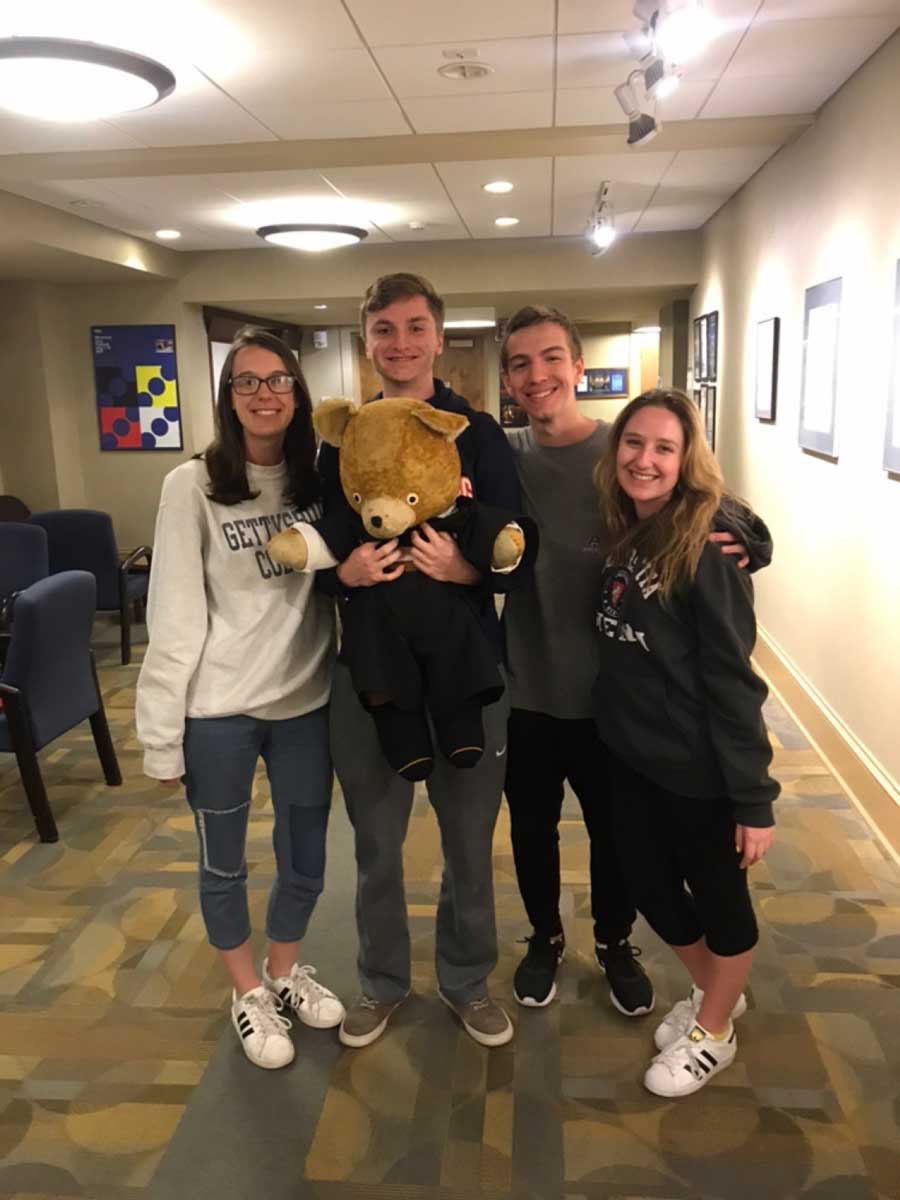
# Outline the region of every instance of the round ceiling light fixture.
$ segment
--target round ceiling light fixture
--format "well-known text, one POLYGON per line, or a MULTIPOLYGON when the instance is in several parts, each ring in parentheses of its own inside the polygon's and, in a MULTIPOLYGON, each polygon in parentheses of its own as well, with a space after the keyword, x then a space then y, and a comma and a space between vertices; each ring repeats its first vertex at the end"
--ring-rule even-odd
POLYGON ((519 223, 519 219, 511 216, 503 216, 495 219, 494 224, 499 227, 511 227, 516 225, 519 223))
POLYGON ((368 235, 368 231, 359 227, 340 224, 312 223, 300 224, 276 224, 263 226, 256 230, 257 236, 271 244, 292 249, 316 253, 356 244, 364 240, 368 235))
POLYGON ((482 185, 485 191, 492 194, 506 194, 514 190, 514 186, 511 182, 503 180, 497 180, 482 185))
POLYGON ((165 98, 174 90, 176 82, 174 74, 160 63, 132 52, 91 42, 49 37, 13 37, 0 39, 0 108, 33 118, 69 123, 99 119, 148 107, 165 98))
POLYGON ((181 236, 181 232, 178 230, 170 228, 156 230, 155 236, 161 240, 178 240, 181 236))

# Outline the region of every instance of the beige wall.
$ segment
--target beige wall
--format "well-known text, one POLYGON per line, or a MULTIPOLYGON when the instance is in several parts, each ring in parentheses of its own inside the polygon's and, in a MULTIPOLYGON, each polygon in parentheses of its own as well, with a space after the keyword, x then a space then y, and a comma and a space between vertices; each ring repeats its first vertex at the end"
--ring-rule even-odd
POLYGON ((774 530, 775 564, 757 578, 760 624, 896 787, 900 781, 900 741, 895 734, 900 703, 900 483, 882 470, 897 259, 900 255, 900 128, 893 118, 900 98, 900 36, 896 36, 828 103, 813 128, 794 145, 780 152, 710 223, 705 234, 701 282, 693 298, 694 313, 719 309, 719 453, 729 482, 763 514, 774 530), (834 277, 843 278, 839 358, 839 456, 836 464, 802 452, 798 445, 804 289, 834 277), (781 352, 777 422, 761 425, 753 416, 754 342, 758 320, 781 317, 781 352))

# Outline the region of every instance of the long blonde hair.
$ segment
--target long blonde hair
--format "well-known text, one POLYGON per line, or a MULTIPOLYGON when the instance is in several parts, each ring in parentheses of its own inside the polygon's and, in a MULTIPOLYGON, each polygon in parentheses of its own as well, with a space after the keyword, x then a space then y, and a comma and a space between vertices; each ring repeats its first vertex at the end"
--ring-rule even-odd
POLYGON ((595 468, 594 480, 601 503, 601 511, 611 555, 618 560, 635 551, 652 561, 658 577, 661 600, 667 600, 676 588, 694 577, 717 511, 727 493, 719 466, 707 443, 697 406, 679 390, 653 389, 632 400, 619 414, 611 428, 605 452, 595 468), (670 499, 657 514, 639 522, 633 502, 618 483, 616 463, 620 441, 628 423, 636 413, 649 406, 669 411, 678 419, 683 432, 684 446, 678 481, 670 499))

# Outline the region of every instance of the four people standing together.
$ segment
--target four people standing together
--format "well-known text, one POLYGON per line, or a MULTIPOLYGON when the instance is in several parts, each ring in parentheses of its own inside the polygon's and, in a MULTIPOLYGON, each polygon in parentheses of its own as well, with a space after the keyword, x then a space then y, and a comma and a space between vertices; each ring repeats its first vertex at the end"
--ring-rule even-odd
MULTIPOLYGON (((464 773, 439 763, 426 784, 445 854, 434 941, 438 991, 472 1038, 489 1047, 513 1037, 511 1018, 487 989, 498 956, 492 880, 492 837, 504 786, 508 798, 517 878, 532 932, 513 984, 519 1004, 539 1007, 552 1001, 566 942, 560 914, 559 823, 565 781, 579 798, 591 845, 591 902, 597 958, 618 1011, 635 1017, 653 1010, 654 990, 629 939, 637 909, 685 963, 693 986, 656 1029, 657 1055, 644 1077, 648 1089, 667 1096, 693 1091, 734 1059, 733 1019, 747 1007, 743 992, 756 935, 745 870, 770 844, 773 785, 761 708, 765 690, 748 665, 754 634, 751 586, 742 565, 766 562, 768 533, 743 506, 727 497, 692 406, 675 392, 650 392, 630 404, 612 428, 583 416, 574 392, 585 365, 576 328, 555 309, 526 307, 509 320, 500 354, 504 383, 530 422, 510 437, 432 374, 443 340, 443 303, 427 280, 400 273, 376 280, 362 303, 362 336, 385 395, 412 397, 469 417, 459 447, 465 493, 536 519, 542 542, 534 575, 480 577, 449 535, 426 528, 412 537, 414 566, 435 579, 468 587, 509 682, 505 696, 484 711, 485 751, 478 766, 464 773), (493 599, 505 591, 506 658, 493 599)), ((232 1017, 248 1057, 262 1066, 281 1066, 293 1056, 284 1011, 322 1028, 340 1024, 340 1041, 357 1048, 377 1040, 412 986, 402 854, 414 787, 390 769, 342 663, 332 669, 332 607, 351 602, 354 588, 389 586, 401 569, 396 543, 362 543, 334 572, 312 575, 257 570, 269 534, 342 500, 335 449, 324 445, 314 471, 309 397, 292 353, 264 333, 237 342, 221 374, 214 445, 166 478, 158 522, 150 607, 150 644, 139 684, 138 727, 150 776, 175 781, 183 774, 199 837, 201 902, 210 942, 219 949, 234 983, 232 1017), (330 779, 326 721, 330 720, 333 759, 356 838, 360 996, 347 1010, 296 956, 322 882, 330 779), (261 754, 272 782, 277 876, 268 908, 268 957, 257 976, 249 947, 244 850, 253 768, 261 754), (275 612, 290 655, 267 642, 275 612)))

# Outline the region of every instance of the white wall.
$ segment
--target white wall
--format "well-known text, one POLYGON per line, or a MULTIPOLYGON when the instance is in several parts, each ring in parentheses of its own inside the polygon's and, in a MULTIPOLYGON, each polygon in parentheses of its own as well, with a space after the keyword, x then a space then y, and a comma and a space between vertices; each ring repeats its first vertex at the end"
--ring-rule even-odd
POLYGON ((900 88, 900 36, 893 37, 827 105, 810 131, 775 157, 706 227, 701 278, 693 299, 694 314, 719 309, 719 453, 730 485, 748 498, 774 529, 776 563, 757 578, 758 614, 763 628, 896 786, 900 780, 900 740, 897 736, 900 686, 900 483, 882 470, 890 364, 896 264, 900 253, 900 88), (804 289, 835 277, 843 278, 839 360, 839 456, 836 464, 803 452, 798 445, 804 299, 804 289), (759 424, 753 416, 754 350, 757 321, 773 316, 781 317, 781 347, 777 420, 774 425, 759 424))

